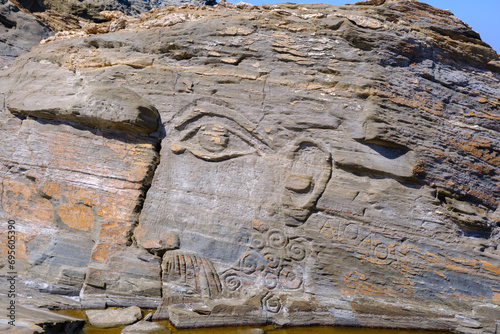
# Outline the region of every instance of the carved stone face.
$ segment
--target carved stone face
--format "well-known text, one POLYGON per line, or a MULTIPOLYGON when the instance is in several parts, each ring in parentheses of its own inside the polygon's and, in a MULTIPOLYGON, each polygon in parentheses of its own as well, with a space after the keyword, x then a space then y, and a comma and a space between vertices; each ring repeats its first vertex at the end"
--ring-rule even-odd
POLYGON ((161 160, 150 188, 134 235, 139 245, 162 257, 163 296, 172 296, 162 301, 164 306, 202 301, 206 303, 215 298, 239 298, 250 293, 260 300, 258 307, 276 314, 281 308, 281 300, 276 291, 296 291, 303 288, 303 261, 306 257, 306 242, 295 229, 306 222, 330 178, 332 167, 330 153, 319 143, 309 138, 298 138, 277 150, 269 133, 261 133, 241 113, 214 101, 198 101, 180 111, 166 127, 161 152, 161 160), (179 243, 171 243, 172 235, 179 235, 179 243), (217 271, 212 262, 217 262, 217 271))
POLYGON ((237 261, 247 247, 252 231, 252 225, 265 224, 273 227, 296 226, 303 224, 310 214, 317 200, 324 190, 331 173, 331 160, 329 152, 319 144, 310 139, 297 139, 282 150, 273 149, 272 138, 257 131, 253 125, 236 111, 222 105, 204 101, 199 101, 180 112, 174 120, 171 128, 166 128, 167 137, 162 142, 161 161, 152 186, 148 193, 146 201, 135 236, 139 244, 149 250, 158 251, 168 249, 167 235, 173 231, 181 235, 180 248, 197 252, 214 259, 229 263, 237 261))

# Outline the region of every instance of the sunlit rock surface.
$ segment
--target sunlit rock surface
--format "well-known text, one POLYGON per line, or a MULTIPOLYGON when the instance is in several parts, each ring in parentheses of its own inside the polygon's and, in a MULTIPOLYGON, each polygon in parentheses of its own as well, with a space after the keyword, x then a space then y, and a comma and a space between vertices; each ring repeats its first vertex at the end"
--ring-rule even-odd
MULTIPOLYGON (((178 327, 274 323, 282 325, 322 324, 439 329, 468 333, 494 333, 500 325, 500 226, 500 141, 500 58, 475 32, 449 12, 414 1, 371 1, 343 6, 281 4, 258 7, 243 3, 221 3, 214 7, 168 7, 134 18, 115 12, 102 13, 109 21, 56 34, 0 72, 1 235, 6 237, 8 219, 15 220, 18 236, 16 266, 25 289, 80 297, 82 307, 123 306, 159 307, 154 318, 169 318, 178 327)), ((6 243, 2 243, 2 270, 8 272, 6 243)))

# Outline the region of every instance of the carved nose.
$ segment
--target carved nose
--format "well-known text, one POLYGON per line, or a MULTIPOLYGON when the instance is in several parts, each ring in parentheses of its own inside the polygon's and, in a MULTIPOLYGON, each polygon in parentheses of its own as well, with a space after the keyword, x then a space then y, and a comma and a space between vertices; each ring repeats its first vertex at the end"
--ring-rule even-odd
POLYGON ((281 199, 281 208, 284 216, 285 224, 289 226, 298 226, 304 223, 311 213, 317 201, 322 194, 331 176, 332 164, 330 153, 326 148, 310 139, 300 139, 288 150, 287 156, 289 163, 283 183, 284 187, 281 199))
POLYGON ((310 191, 314 187, 314 183, 313 179, 311 175, 298 173, 294 173, 287 176, 285 180, 285 188, 292 191, 299 193, 306 193, 310 191))

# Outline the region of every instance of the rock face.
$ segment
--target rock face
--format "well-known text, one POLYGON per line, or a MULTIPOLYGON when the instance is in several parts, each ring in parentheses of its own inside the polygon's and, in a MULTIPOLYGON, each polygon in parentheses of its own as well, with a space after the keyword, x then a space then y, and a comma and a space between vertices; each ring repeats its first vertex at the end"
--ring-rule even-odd
POLYGON ((34 46, 39 44, 40 40, 49 37, 52 33, 49 27, 41 23, 27 11, 23 11, 13 3, 7 0, 0 0, 0 69, 8 65, 17 57, 21 54, 29 51, 34 46))
POLYGON ((154 322, 141 321, 126 327, 120 332, 123 334, 171 334, 171 331, 166 327, 154 322))
POLYGON ((208 5, 212 6, 216 4, 216 0, 132 0, 128 1, 116 0, 35 0, 0 0, 0 68, 9 66, 16 57, 29 51, 33 46, 38 45, 40 41, 47 38, 57 32, 64 34, 64 31, 85 28, 91 31, 94 27, 88 20, 100 22, 110 20, 103 12, 120 12, 122 16, 126 15, 137 16, 150 10, 167 6, 195 5, 199 6, 208 5))
MULTIPOLYGON (((1 194, 0 225, 15 219, 18 236, 17 268, 29 289, 80 296, 83 307, 130 306, 159 307, 154 318, 169 318, 177 327, 270 323, 294 325, 320 324, 438 329, 469 333, 495 333, 500 310, 500 154, 500 56, 453 14, 415 1, 366 1, 349 6, 220 4, 215 7, 164 8, 134 19, 118 13, 103 13, 110 21, 53 37, 0 72, 1 194)), ((8 252, 2 243, 2 259, 8 252)))
POLYGON ((207 5, 216 5, 216 0, 130 0, 126 1, 122 0, 35 0, 18 0, 23 7, 33 12, 38 12, 48 10, 70 14, 80 17, 96 21, 105 21, 104 17, 99 13, 102 11, 120 11, 128 15, 137 16, 141 13, 147 12, 153 9, 168 6, 180 6, 184 4, 190 4, 198 6, 207 5))
POLYGON ((116 327, 124 325, 128 325, 136 322, 142 318, 142 314, 141 309, 135 306, 124 309, 117 309, 95 310, 89 310, 85 312, 91 325, 100 328, 107 328, 116 327))

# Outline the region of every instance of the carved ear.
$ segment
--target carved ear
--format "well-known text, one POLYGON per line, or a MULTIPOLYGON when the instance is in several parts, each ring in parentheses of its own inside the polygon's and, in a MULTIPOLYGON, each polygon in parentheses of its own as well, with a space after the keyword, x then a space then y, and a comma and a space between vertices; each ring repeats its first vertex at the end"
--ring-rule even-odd
POLYGON ((282 203, 282 211, 284 214, 285 224, 291 226, 297 226, 302 224, 306 221, 320 196, 321 196, 331 176, 332 166, 331 155, 323 146, 309 139, 300 139, 296 143, 289 151, 287 155, 288 165, 284 177, 284 187, 281 201, 282 203))

